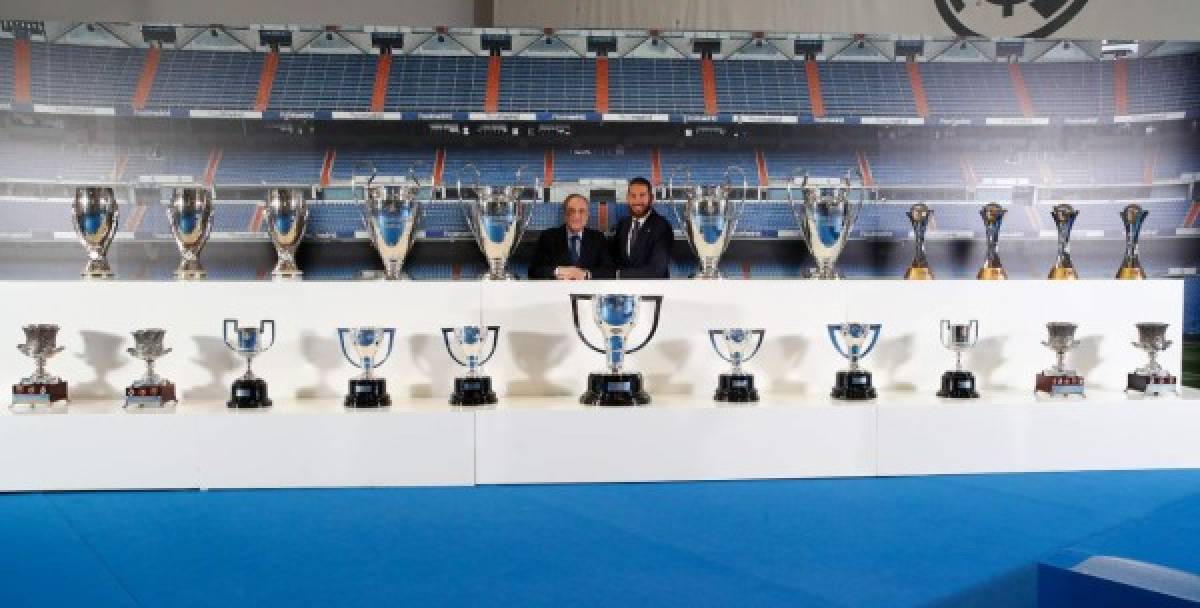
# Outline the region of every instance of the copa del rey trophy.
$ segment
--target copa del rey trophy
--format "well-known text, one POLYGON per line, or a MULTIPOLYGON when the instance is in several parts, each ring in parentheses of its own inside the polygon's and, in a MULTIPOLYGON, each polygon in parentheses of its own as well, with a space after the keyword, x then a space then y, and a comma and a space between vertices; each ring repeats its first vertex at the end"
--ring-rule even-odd
POLYGON ((450 357, 457 363, 467 368, 467 375, 454 378, 454 390, 449 401, 452 405, 484 405, 497 403, 498 399, 492 387, 491 377, 480 373, 480 368, 493 357, 498 344, 499 326, 487 326, 470 325, 442 329, 445 345, 450 357))
POLYGON ((1068 204, 1059 204, 1052 208, 1051 215, 1056 227, 1058 248, 1055 262, 1050 270, 1048 278, 1052 280, 1072 280, 1079 278, 1070 256, 1070 246, 1069 241, 1072 227, 1080 212, 1068 204))
POLYGON ((1000 232, 1004 217, 1007 212, 1001 205, 992 202, 983 206, 980 211, 980 215, 985 227, 986 254, 984 263, 976 275, 978 280, 1004 280, 1008 278, 998 254, 998 244, 1000 232))
POLYGON ((106 256, 110 246, 117 233, 119 214, 118 205, 112 188, 92 187, 76 188, 71 210, 72 224, 79 240, 87 252, 88 261, 81 273, 83 279, 113 279, 115 275, 108 263, 106 256))
POLYGON ((167 209, 169 225, 181 255, 181 262, 174 274, 176 279, 185 280, 205 279, 208 275, 199 260, 199 256, 210 236, 213 224, 212 217, 214 209, 212 192, 206 188, 176 188, 167 209))
POLYGON ((271 406, 272 402, 268 395, 267 383, 252 372, 251 365, 253 359, 270 348, 275 343, 275 324, 273 320, 262 320, 258 326, 241 326, 236 319, 225 319, 223 327, 223 338, 228 347, 246 360, 246 372, 232 383, 231 397, 226 406, 232 408, 259 408, 271 406), (263 337, 269 333, 270 337, 269 342, 263 337))
POLYGON ((944 347, 954 352, 956 360, 955 370, 946 371, 941 377, 941 388, 937 393, 938 397, 959 399, 970 398, 978 398, 979 394, 976 389, 976 381, 972 372, 962 369, 962 354, 974 346, 977 342, 979 333, 977 320, 972 319, 966 323, 952 323, 948 320, 941 320, 940 336, 944 347))
POLYGON ((1156 360, 1158 353, 1166 350, 1172 345, 1172 341, 1166 339, 1167 323, 1142 322, 1136 324, 1139 339, 1132 345, 1148 354, 1149 360, 1147 364, 1128 374, 1127 391, 1139 392, 1147 396, 1158 396, 1177 393, 1177 378, 1165 370, 1156 360))
POLYGON ((832 324, 827 326, 829 336, 837 352, 849 360, 850 364, 848 368, 837 372, 835 385, 830 394, 833 398, 845 400, 860 400, 873 399, 878 395, 872 383, 872 373, 859 367, 859 361, 870 353, 876 344, 882 328, 881 324, 848 323, 832 324))
POLYGON ((801 198, 798 202, 793 194, 794 177, 788 182, 787 195, 805 241, 817 264, 816 268, 810 273, 810 278, 823 279, 841 279, 841 274, 835 267, 836 260, 845 246, 854 223, 865 202, 865 188, 853 188, 850 177, 854 172, 849 170, 835 187, 810 185, 810 179, 806 172, 799 171, 795 174, 803 175, 800 186, 801 198), (851 192, 857 192, 857 196, 851 200, 851 192))
POLYGON ((1140 262, 1138 250, 1140 232, 1149 213, 1140 206, 1135 204, 1129 204, 1119 212, 1125 231, 1126 238, 1124 258, 1116 274, 1116 279, 1129 280, 1138 280, 1146 278, 1146 274, 1140 262))
POLYGON ((466 164, 463 169, 473 171, 475 178, 474 183, 464 186, 460 178, 456 185, 459 202, 463 209, 467 223, 488 265, 488 270, 482 278, 490 280, 502 280, 516 278, 507 269, 508 260, 513 249, 518 245, 533 214, 533 207, 541 188, 540 179, 535 179, 531 189, 535 196, 529 197, 530 186, 522 181, 522 175, 526 167, 522 166, 516 172, 514 184, 502 187, 483 185, 480 171, 472 164, 466 164), (465 197, 466 190, 470 190, 472 194, 470 198, 465 197))
POLYGON ((21 327, 25 334, 25 343, 17 346, 17 350, 35 361, 35 371, 12 386, 12 403, 14 411, 19 407, 25 407, 32 412, 68 401, 68 390, 67 383, 58 377, 50 374, 46 370, 46 360, 63 351, 63 346, 56 346, 56 337, 60 326, 53 324, 32 324, 21 327))
POLYGON ((295 260, 295 254, 305 234, 309 211, 302 189, 270 189, 268 194, 264 212, 269 236, 276 250, 278 260, 271 274, 274 279, 300 279, 303 274, 295 260))
POLYGON ((624 294, 571 294, 572 318, 578 337, 591 349, 605 355, 607 369, 603 372, 589 374, 587 391, 580 398, 581 403, 589 405, 618 406, 649 404, 652 399, 644 389, 641 373, 623 371, 625 356, 639 351, 647 345, 656 332, 660 316, 663 297, 659 295, 643 296, 624 294), (580 301, 592 301, 593 320, 603 336, 603 348, 595 345, 585 335, 580 324, 579 305, 580 301), (649 330, 644 340, 636 346, 629 346, 628 340, 638 324, 641 302, 654 303, 654 311, 649 330))
POLYGON ((1084 395, 1084 378, 1065 366, 1065 354, 1080 343, 1075 338, 1077 324, 1066 322, 1047 322, 1048 339, 1041 343, 1056 353, 1056 363, 1050 368, 1038 373, 1035 385, 1035 392, 1045 393, 1052 396, 1084 395))
POLYGON ((745 372, 741 366, 754 357, 762 345, 765 334, 763 329, 728 328, 709 330, 710 341, 718 356, 733 365, 728 373, 720 373, 717 391, 714 395, 714 400, 728 402, 758 402, 759 396, 754 384, 754 375, 745 372), (724 353, 721 347, 724 343, 724 353))
POLYGON ((352 408, 373 408, 390 406, 392 402, 386 388, 386 379, 374 376, 373 370, 383 364, 389 357, 393 349, 395 334, 395 328, 385 327, 363 326, 365 327, 338 328, 339 343, 344 357, 353 365, 363 370, 362 374, 349 380, 347 394, 344 400, 344 406, 352 408), (387 347, 382 357, 377 356, 386 337, 387 347), (349 350, 346 343, 350 344, 349 350))
POLYGON ((156 328, 134 330, 132 334, 136 346, 127 349, 128 354, 146 362, 146 373, 140 378, 135 380, 125 391, 125 408, 163 408, 177 403, 176 389, 175 384, 155 373, 154 362, 172 351, 164 346, 165 330, 156 328))
POLYGON ((387 280, 398 280, 407 278, 403 271, 404 262, 416 239, 418 223, 422 214, 422 203, 419 197, 421 186, 414 167, 410 167, 408 174, 403 180, 395 183, 384 184, 374 167, 363 185, 359 185, 359 176, 352 176, 352 194, 358 203, 361 189, 364 221, 368 229, 368 235, 384 266, 383 278, 387 280))
POLYGON ((929 223, 935 213, 926 203, 916 203, 905 213, 912 225, 915 247, 913 260, 905 271, 904 280, 931 280, 935 278, 927 259, 926 248, 926 234, 929 223))
MULTIPOLYGON (((693 278, 704 279, 720 279, 719 261, 733 238, 741 211, 744 207, 749 184, 745 173, 740 167, 731 166, 726 169, 723 184, 714 186, 692 183, 690 172, 685 173, 684 198, 681 204, 670 203, 670 207, 698 259, 699 269, 693 278), (731 177, 734 172, 741 173, 741 197, 734 198, 735 188, 731 177)), ((670 202, 675 193, 674 174, 673 170, 665 190, 658 198, 670 202)))

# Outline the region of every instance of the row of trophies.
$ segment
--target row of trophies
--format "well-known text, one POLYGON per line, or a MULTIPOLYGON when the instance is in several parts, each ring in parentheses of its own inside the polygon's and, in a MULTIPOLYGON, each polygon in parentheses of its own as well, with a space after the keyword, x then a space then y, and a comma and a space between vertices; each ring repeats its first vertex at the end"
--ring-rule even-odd
MULTIPOLYGON (((624 370, 625 357, 646 347, 657 331, 663 299, 660 295, 570 294, 572 317, 577 334, 587 347, 605 356, 605 371, 588 374, 587 389, 579 401, 591 405, 639 405, 651 402, 640 373, 624 370), (593 320, 604 340, 598 346, 584 333, 580 319, 580 303, 591 301, 593 320), (636 346, 628 341, 638 324, 642 302, 653 304, 653 315, 646 337, 636 346)), ((385 380, 374 373, 390 356, 395 338, 394 327, 355 327, 337 329, 342 355, 363 372, 349 381, 345 407, 370 408, 391 406, 385 380)), ((448 354, 456 363, 467 368, 466 374, 455 378, 450 403, 458 405, 484 405, 498 402, 490 377, 480 372, 496 351, 500 327, 470 325, 441 329, 448 354)), ((13 386, 13 404, 33 411, 68 400, 67 382, 46 372, 46 360, 64 349, 56 344, 57 324, 24 325, 26 340, 17 350, 35 360, 36 371, 13 386)), ((831 397, 846 400, 874 399, 877 395, 871 372, 861 367, 859 362, 873 351, 881 332, 882 324, 844 323, 827 325, 829 337, 836 351, 850 362, 847 368, 837 372, 831 397)), ((271 406, 267 383, 252 372, 251 362, 275 343, 275 321, 265 319, 256 326, 243 326, 233 319, 226 319, 223 328, 224 344, 246 360, 246 372, 234 381, 227 405, 232 408, 259 408, 271 406)), ((710 341, 717 354, 732 366, 728 373, 720 374, 714 400, 730 402, 753 402, 759 400, 753 376, 742 367, 758 353, 765 337, 764 329, 730 328, 708 330, 710 341)), ((127 387, 125 407, 160 407, 177 403, 176 386, 154 372, 154 362, 171 351, 163 345, 165 330, 143 329, 132 332, 135 344, 127 353, 146 362, 146 374, 127 387)), ((1156 362, 1157 354, 1171 346, 1165 323, 1137 323, 1138 341, 1132 345, 1148 353, 1149 363, 1128 374, 1127 391, 1156 396, 1177 392, 1177 379, 1156 362)), ((1075 339, 1076 323, 1052 322, 1047 324, 1048 339, 1041 343, 1056 353, 1055 365, 1037 374, 1035 392, 1056 396, 1084 394, 1084 378, 1065 365, 1066 354, 1080 343, 1075 339)), ((955 353, 955 368, 942 374, 939 398, 967 399, 979 397, 975 376, 963 368, 961 356, 979 340, 978 320, 957 324, 944 319, 939 326, 942 345, 955 353)))
MULTIPOLYGON (((676 189, 674 170, 657 196, 670 207, 700 264, 696 278, 720 278, 719 261, 735 235, 739 218, 752 190, 740 167, 728 167, 721 186, 696 185, 687 173, 685 186, 676 189), (734 186, 732 174, 741 172, 740 188, 734 186)), ((527 184, 522 181, 523 167, 517 171, 514 185, 499 187, 483 185, 478 169, 468 164, 475 176, 474 184, 456 183, 457 196, 469 227, 488 264, 487 279, 511 279, 507 261, 531 220, 541 180, 527 184)), ((809 275, 823 280, 842 277, 834 265, 866 200, 866 186, 853 186, 849 171, 837 186, 815 185, 805 173, 790 180, 786 193, 816 266, 809 275), (798 181, 800 196, 794 195, 792 185, 798 181)), ((403 265, 416 237, 423 204, 419 197, 422 187, 413 167, 406 178, 378 186, 374 169, 366 180, 351 179, 356 202, 362 191, 364 219, 370 239, 383 262, 385 279, 403 279, 403 265)), ((107 279, 115 276, 105 257, 117 230, 119 210, 112 188, 77 188, 72 209, 73 225, 90 258, 81 275, 89 279, 107 279)), ((169 224, 182 258, 174 276, 180 279, 201 279, 207 276, 198 258, 212 230, 213 193, 206 188, 177 188, 167 208, 169 224)), ((308 224, 308 206, 302 189, 270 189, 263 209, 269 235, 279 258, 271 276, 295 280, 303 275, 294 258, 308 224)), ((1008 276, 999 258, 999 234, 1006 211, 1000 204, 988 203, 979 211, 985 227, 986 255, 977 279, 1004 279, 1008 276)), ((1069 204, 1059 204, 1050 210, 1058 235, 1058 254, 1049 274, 1049 279, 1075 279, 1079 276, 1069 254, 1071 229, 1080 212, 1069 204)), ((1119 279, 1142 279, 1146 277, 1138 256, 1138 239, 1148 211, 1133 203, 1120 212, 1126 233, 1125 256, 1115 276, 1119 279)), ((920 202, 907 211, 916 243, 914 258, 904 274, 905 279, 926 280, 934 278, 925 250, 926 233, 935 211, 920 202)))

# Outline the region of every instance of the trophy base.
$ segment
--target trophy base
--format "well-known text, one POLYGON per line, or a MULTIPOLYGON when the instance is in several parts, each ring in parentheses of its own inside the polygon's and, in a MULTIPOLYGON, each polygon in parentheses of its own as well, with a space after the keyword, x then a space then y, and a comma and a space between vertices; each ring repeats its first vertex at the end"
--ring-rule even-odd
POLYGON ((1002 267, 982 267, 977 274, 977 280, 1005 280, 1008 278, 1005 269, 1002 267))
POLYGON ((980 396, 976 389, 976 381, 973 373, 966 371, 952 370, 944 373, 941 379, 941 389, 937 393, 937 397, 956 399, 964 399, 977 398, 980 396))
POLYGON ((81 278, 88 281, 95 280, 99 281, 115 279, 116 275, 111 271, 85 271, 81 272, 81 278))
POLYGON ((1052 375, 1044 373, 1037 374, 1035 385, 1035 392, 1040 392, 1045 393, 1051 396, 1057 396, 1084 395, 1084 378, 1076 375, 1052 375))
POLYGON ((608 406, 626 406, 645 405, 651 403, 651 398, 643 389, 642 377, 640 373, 591 373, 588 378, 588 389, 580 398, 580 403, 587 405, 608 406))
POLYGON ((231 392, 231 399, 227 401, 227 407, 232 408, 243 409, 271 407, 272 402, 268 397, 267 384, 264 380, 257 378, 253 379, 239 379, 234 381, 231 392))
POLYGON ((835 399, 850 400, 865 400, 877 398, 876 390, 872 385, 872 375, 870 371, 860 370, 843 370, 837 372, 835 385, 830 395, 835 399))
POLYGON ((906 271, 903 278, 906 280, 932 280, 935 278, 931 269, 927 267, 914 267, 910 266, 906 271))
POLYGON ((164 384, 127 387, 125 392, 126 396, 124 406, 126 408, 162 408, 177 403, 176 388, 174 384, 168 382, 164 384))
POLYGON ((1129 373, 1127 379, 1127 386, 1126 391, 1140 392, 1147 396, 1159 396, 1177 393, 1177 378, 1169 374, 1157 375, 1133 373, 1129 373))
POLYGON ((717 388, 713 399, 717 401, 738 403, 751 402, 757 402, 759 398, 758 393, 754 385, 754 376, 750 374, 720 374, 717 388))
POLYGON ((207 277, 207 272, 204 270, 176 270, 174 273, 174 278, 178 280, 205 280, 207 277))
POLYGON ((271 274, 273 280, 302 280, 303 276, 303 271, 273 271, 271 274))
POLYGON ((348 380, 348 392, 344 399, 344 406, 350 408, 368 408, 389 407, 392 403, 391 399, 386 390, 386 380, 382 378, 371 378, 365 379, 358 378, 348 380))
POLYGON ((35 409, 39 406, 49 406, 56 403, 68 401, 68 387, 66 382, 61 380, 55 383, 20 383, 12 385, 12 406, 27 406, 31 409, 35 409))
POLYGON ((1121 280, 1142 280, 1146 278, 1146 276, 1143 268, 1139 266, 1121 266, 1117 272, 1115 278, 1121 280))
POLYGON ((498 403, 497 395, 493 390, 490 376, 479 376, 469 377, 458 377, 454 379, 454 391, 449 400, 449 404, 466 406, 487 405, 498 403))
POLYGON ((1055 267, 1050 270, 1047 278, 1050 280, 1078 280, 1078 275, 1076 269, 1073 267, 1055 267))

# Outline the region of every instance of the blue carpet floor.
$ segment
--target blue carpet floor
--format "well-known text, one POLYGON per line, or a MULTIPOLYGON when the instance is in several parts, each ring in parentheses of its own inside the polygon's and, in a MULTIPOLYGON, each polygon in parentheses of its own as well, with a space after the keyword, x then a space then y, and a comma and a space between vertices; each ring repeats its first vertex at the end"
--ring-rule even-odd
POLYGON ((1163 522, 1179 521, 1181 507, 1200 512, 1200 471, 1163 471, 655 484, 606 484, 461 488, 57 493, 0 495, 0 607, 51 606, 652 606, 1035 606, 1037 561, 1065 547, 1082 546, 1112 530, 1142 522, 1147 541, 1129 549, 1152 559, 1154 536, 1177 533, 1153 526, 1155 512, 1173 514, 1163 522))

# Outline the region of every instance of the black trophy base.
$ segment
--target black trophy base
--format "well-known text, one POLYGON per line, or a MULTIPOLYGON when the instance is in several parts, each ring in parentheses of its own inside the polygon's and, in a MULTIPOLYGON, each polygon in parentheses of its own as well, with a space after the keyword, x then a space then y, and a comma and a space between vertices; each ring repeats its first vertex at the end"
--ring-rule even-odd
POLYGON ((493 390, 490 376, 478 376, 476 377, 457 377, 454 381, 454 391, 449 400, 449 404, 466 406, 489 405, 497 403, 498 399, 496 394, 493 390))
POLYGON ((372 408, 387 407, 391 405, 391 399, 386 390, 386 380, 382 378, 372 378, 368 379, 350 379, 348 385, 348 392, 344 400, 344 405, 349 408, 372 408))
POLYGON ((758 393, 754 385, 754 376, 750 374, 720 374, 718 385, 713 399, 717 401, 740 403, 759 401, 758 393))
POLYGON ((1157 375, 1136 373, 1127 374, 1127 391, 1133 391, 1142 393, 1148 396, 1159 396, 1177 392, 1177 378, 1168 374, 1157 375))
POLYGON ((644 391, 641 373, 591 373, 588 378, 588 389, 580 398, 580 403, 587 405, 608 406, 626 406, 645 405, 651 403, 651 397, 644 391))
POLYGON ((952 370, 944 373, 941 379, 941 389, 937 393, 937 397, 957 399, 968 399, 977 398, 980 396, 976 389, 976 381, 974 375, 970 372, 965 370, 961 371, 952 370))
POLYGON ((876 391, 872 384, 872 372, 861 370, 845 370, 837 372, 835 385, 831 393, 832 398, 846 400, 865 400, 877 398, 876 391))
POLYGON ((226 403, 229 408, 247 409, 271 407, 272 401, 268 398, 267 383, 262 379, 256 378, 254 379, 239 379, 234 381, 231 392, 231 399, 226 403))

